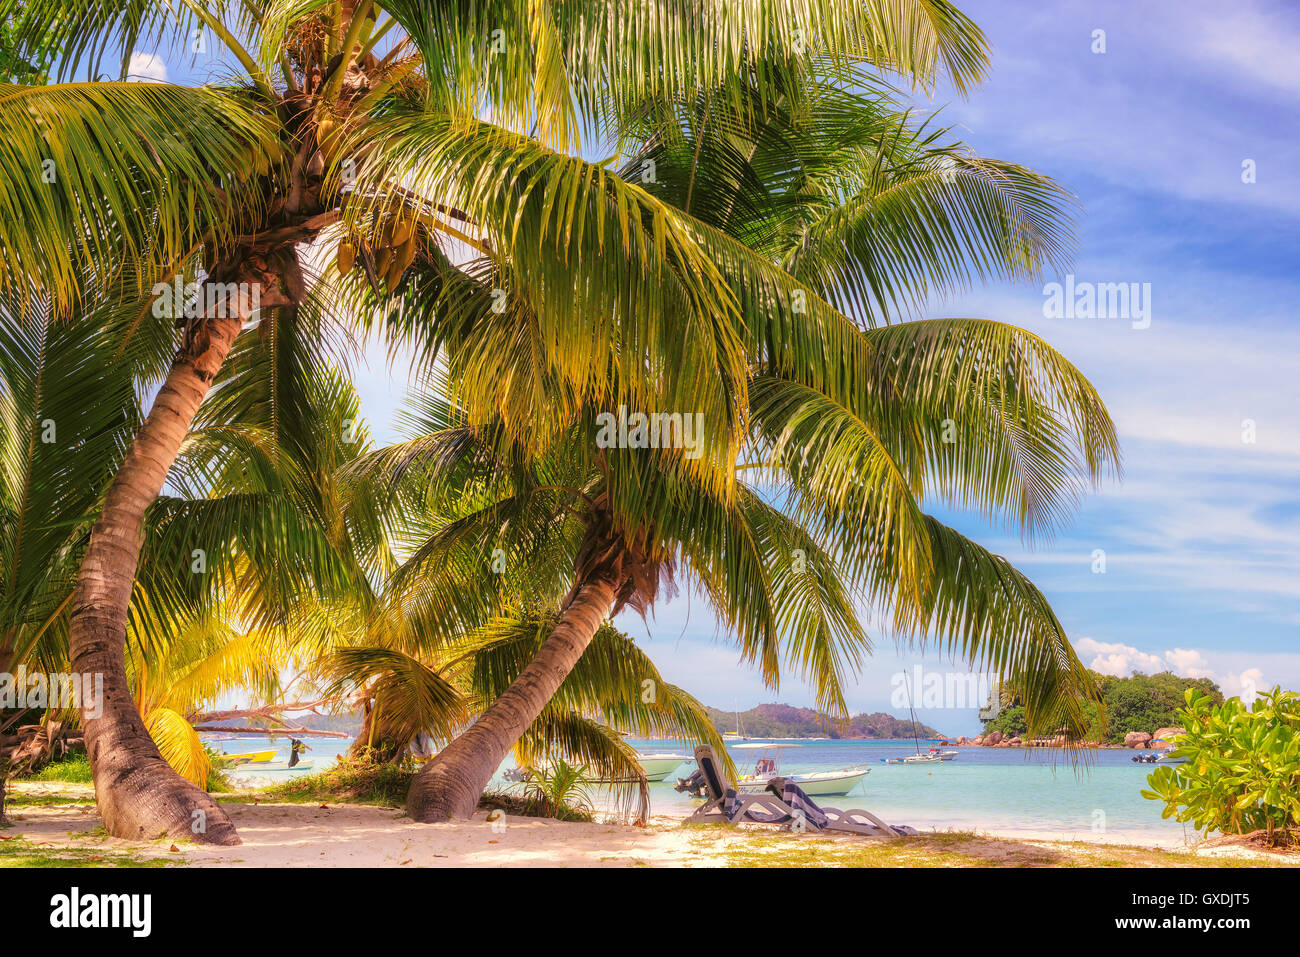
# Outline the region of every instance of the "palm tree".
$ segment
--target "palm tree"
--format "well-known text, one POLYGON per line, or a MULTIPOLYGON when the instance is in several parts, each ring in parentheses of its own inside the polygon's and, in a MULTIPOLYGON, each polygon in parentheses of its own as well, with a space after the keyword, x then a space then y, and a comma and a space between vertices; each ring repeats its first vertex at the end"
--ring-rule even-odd
MULTIPOLYGON (((87 280, 96 307, 87 310, 84 324, 58 322, 48 298, 31 289, 7 288, 0 295, 0 672, 10 676, 20 664, 42 674, 65 670, 69 638, 68 607, 90 530, 90 519, 105 485, 121 464, 127 447, 142 418, 134 386, 156 355, 159 337, 152 333, 138 337, 129 348, 122 344, 130 313, 115 307, 114 289, 87 280)), ((0 723, 0 790, 8 768, 10 728, 24 713, 6 713, 0 723)))
MULTIPOLYGON (((341 648, 320 658, 319 668, 335 678, 326 693, 335 694, 354 689, 365 702, 365 722, 352 747, 354 757, 374 761, 401 761, 418 748, 445 746, 506 690, 531 660, 554 627, 556 615, 521 611, 496 619, 457 640, 432 646, 408 633, 403 644, 424 646, 419 652, 406 652, 390 646, 359 644, 341 648)), ((625 733, 723 745, 702 703, 664 679, 653 663, 627 635, 608 625, 603 626, 555 694, 514 745, 514 756, 521 767, 540 768, 557 761, 573 761, 591 770, 595 778, 640 799, 638 818, 646 814, 646 779, 634 749, 622 738, 625 733), (654 682, 655 695, 646 696, 646 681, 654 682)))
MULTIPOLYGON (((1092 686, 1043 595, 1011 566, 920 511, 927 497, 1016 521, 1029 539, 1052 530, 1087 486, 1119 467, 1114 428, 1096 392, 1077 370, 1041 340, 1016 327, 970 318, 881 323, 919 309, 929 296, 987 277, 1029 278, 1062 261, 1068 241, 1067 194, 1048 179, 1014 164, 980 158, 894 107, 887 93, 847 93, 816 63, 777 60, 687 98, 644 96, 622 134, 631 153, 623 179, 652 162, 662 197, 706 247, 742 317, 732 341, 696 335, 674 357, 689 371, 675 379, 704 407, 708 451, 696 461, 643 449, 637 465, 620 449, 556 465, 593 440, 595 416, 623 403, 651 413, 691 407, 670 391, 617 380, 605 393, 584 388, 548 362, 543 297, 513 263, 489 249, 468 265, 434 259, 418 270, 412 298, 443 317, 451 398, 465 407, 468 423, 375 461, 394 478, 420 465, 451 469, 454 490, 483 475, 498 497, 461 496, 468 513, 436 530, 415 558, 456 570, 418 576, 426 603, 445 623, 477 614, 496 593, 488 578, 466 587, 475 563, 510 536, 523 537, 513 562, 569 574, 558 625, 535 659, 470 729, 429 763, 412 788, 409 812, 419 821, 467 815, 496 765, 561 684, 604 619, 627 604, 648 604, 677 565, 705 591, 743 649, 773 683, 783 634, 816 681, 825 710, 838 710, 839 654, 862 651, 855 618, 804 626, 775 612, 782 568, 793 550, 825 556, 816 578, 891 612, 893 629, 1000 673, 1029 698, 1036 727, 1082 726, 1079 701, 1092 686), (719 344, 710 383, 692 379, 687 353, 719 344), (568 525, 567 562, 546 560, 550 531, 568 525), (776 509, 737 477, 755 469, 776 509), (746 355, 742 374, 720 358, 735 345, 746 355), (493 288, 511 289, 501 309, 490 308, 493 288), (539 462, 534 473, 517 456, 521 447, 539 462)), ((441 143, 440 162, 426 170, 402 167, 417 190, 446 191, 451 175, 510 166, 484 137, 463 136, 441 143)), ((628 369, 623 325, 585 343, 566 342, 565 354, 607 354, 610 369, 628 369)), ((803 592, 784 615, 796 615, 811 598, 803 592)))
POLYGON ((51 52, 62 78, 99 71, 105 49, 120 48, 123 67, 141 39, 200 37, 228 52, 237 80, 205 87, 103 82, 7 87, 0 94, 3 285, 10 291, 44 293, 63 316, 89 300, 78 279, 131 263, 146 280, 118 299, 140 306, 141 327, 148 324, 153 283, 203 273, 202 308, 178 317, 171 364, 104 498, 83 557, 69 613, 72 668, 103 675, 107 697, 101 717, 83 716, 104 821, 117 837, 164 833, 233 844, 238 839, 219 808, 166 767, 128 694, 123 647, 146 512, 162 490, 191 422, 244 324, 302 302, 307 283, 296 248, 340 227, 339 266, 356 266, 374 295, 402 300, 405 268, 451 239, 509 256, 517 274, 555 293, 543 314, 557 366, 587 386, 603 382, 602 370, 582 367, 583 351, 560 358, 569 345, 608 339, 607 317, 637 317, 623 348, 655 353, 701 329, 720 345, 685 357, 697 370, 682 381, 713 382, 697 368, 711 362, 741 370, 740 353, 726 332, 735 314, 698 236, 662 202, 607 170, 556 151, 576 148, 581 126, 616 130, 644 97, 674 97, 749 69, 767 52, 806 57, 803 37, 817 35, 837 65, 870 59, 927 84, 943 62, 959 86, 979 79, 987 61, 980 33, 944 0, 758 0, 658 6, 509 0, 450 4, 428 0, 182 0, 28 0, 4 6, 18 57, 51 52), (422 194, 402 174, 436 162, 447 144, 460 140, 514 175, 484 179, 472 162, 445 169, 445 195, 422 194), (199 809, 211 819, 203 836, 190 827, 199 809), (524 143, 513 165, 499 161, 524 143))

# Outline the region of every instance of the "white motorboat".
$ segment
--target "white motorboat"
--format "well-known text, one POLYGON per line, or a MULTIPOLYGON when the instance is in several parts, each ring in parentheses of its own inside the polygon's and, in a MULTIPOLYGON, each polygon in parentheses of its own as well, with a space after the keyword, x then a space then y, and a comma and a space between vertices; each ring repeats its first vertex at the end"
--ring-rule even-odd
POLYGON ((694 760, 691 756, 680 754, 644 754, 638 753, 637 760, 646 774, 647 779, 652 782, 663 781, 682 764, 694 760))
POLYGON ((837 770, 789 774, 785 777, 794 782, 809 796, 833 795, 846 795, 864 779, 871 769, 865 766, 854 766, 837 770))
POLYGON ((938 756, 943 761, 950 761, 955 759, 960 753, 955 750, 941 750, 937 748, 929 748, 929 754, 938 756))
POLYGON ((772 778, 783 777, 795 783, 810 796, 839 795, 846 794, 860 783, 870 771, 869 767, 861 765, 832 770, 786 773, 780 771, 780 759, 782 752, 801 746, 796 744, 768 742, 735 745, 731 751, 760 751, 752 773, 740 776, 737 781, 737 790, 743 794, 755 794, 763 792, 772 778))

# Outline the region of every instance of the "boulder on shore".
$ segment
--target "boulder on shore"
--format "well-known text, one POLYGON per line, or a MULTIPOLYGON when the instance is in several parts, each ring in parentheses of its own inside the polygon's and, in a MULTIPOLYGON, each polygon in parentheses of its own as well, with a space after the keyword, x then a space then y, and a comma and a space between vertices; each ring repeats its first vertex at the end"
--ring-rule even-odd
POLYGON ((1009 746, 1022 746, 1023 742, 1020 736, 1017 735, 1005 742, 1009 746))
POLYGON ((982 744, 985 746, 995 746, 1003 740, 1003 736, 1001 732, 994 731, 984 737, 982 744))
POLYGON ((984 741, 984 736, 980 735, 971 740, 970 744, 977 746, 981 746, 984 741))
POLYGON ((1145 732, 1130 731, 1126 734, 1124 740, 1124 746, 1128 748, 1148 748, 1152 739, 1152 734, 1145 732))
POLYGON ((1186 733, 1185 729, 1180 727, 1168 727, 1161 728, 1154 732, 1153 740, 1160 739, 1164 743, 1157 745, 1152 745, 1161 748, 1171 746, 1173 737, 1177 735, 1182 735, 1186 733))

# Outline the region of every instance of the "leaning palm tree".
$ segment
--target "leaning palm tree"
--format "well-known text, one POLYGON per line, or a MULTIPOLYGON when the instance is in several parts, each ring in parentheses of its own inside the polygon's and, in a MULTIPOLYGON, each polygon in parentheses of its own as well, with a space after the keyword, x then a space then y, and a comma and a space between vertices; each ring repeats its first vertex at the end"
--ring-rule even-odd
MULTIPOLYGON (((117 836, 166 833, 189 836, 196 809, 209 816, 205 841, 235 843, 234 829, 206 797, 169 770, 150 740, 128 693, 123 647, 145 513, 162 489, 191 422, 243 326, 302 302, 308 283, 296 249, 340 228, 339 266, 354 267, 376 297, 401 301, 407 267, 451 241, 509 256, 516 274, 550 295, 539 315, 554 365, 574 388, 608 390, 603 351, 585 347, 612 342, 610 321, 629 326, 619 338, 626 358, 651 356, 670 393, 694 401, 693 389, 719 380, 710 363, 744 381, 734 299, 689 220, 605 166, 574 159, 583 128, 616 129, 648 98, 676 97, 750 69, 766 54, 807 57, 805 37, 817 36, 835 66, 871 61, 928 85, 944 67, 960 87, 979 79, 988 61, 980 32, 945 0, 713 0, 665 5, 511 0, 451 4, 430 0, 3 0, 0 17, 14 19, 15 54, 51 51, 61 78, 99 71, 105 49, 122 50, 122 73, 139 41, 197 38, 228 53, 223 84, 198 87, 108 82, 6 87, 0 91, 1 282, 6 289, 46 293, 64 315, 88 300, 77 277, 135 263, 151 279, 134 290, 141 324, 176 323, 173 361, 100 509, 83 558, 69 621, 73 668, 105 675, 107 705, 85 725, 104 823, 117 836), (202 276, 199 307, 159 318, 149 308, 158 272, 163 279, 202 276), (443 194, 425 194, 403 174, 409 166, 437 164, 448 142, 478 148, 477 162, 449 166, 443 194), (684 352, 672 345, 701 334, 715 347, 684 352)), ((698 401, 726 406, 725 392, 698 401)))
MULTIPOLYGON (((97 306, 87 310, 81 323, 59 322, 49 298, 32 288, 0 291, 0 672, 11 676, 20 665, 45 674, 66 671, 69 637, 68 610, 95 509, 103 489, 121 466, 129 441, 143 418, 134 386, 146 369, 154 367, 161 342, 157 334, 138 337, 129 349, 122 344, 131 314, 113 306, 116 290, 86 280, 97 306)), ((11 732, 23 714, 0 710, 0 790, 15 737, 11 732)))
MULTIPOLYGON (((776 679, 779 638, 788 627, 829 711, 838 709, 839 652, 855 655, 855 621, 814 629, 816 644, 762 600, 790 559, 764 552, 779 521, 785 553, 821 554, 849 588, 889 616, 896 633, 939 646, 1025 690, 1036 727, 1078 726, 1090 683, 1043 595, 1007 563, 923 513, 928 498, 1010 518, 1030 537, 1052 530, 1087 486, 1119 468, 1114 428, 1095 390, 1070 363, 1032 334, 1005 324, 969 319, 890 321, 917 312, 929 296, 990 276, 1033 278, 1066 254, 1068 196, 1047 178, 1010 163, 980 158, 894 107, 889 93, 847 93, 818 62, 778 60, 687 98, 644 96, 620 135, 633 155, 623 174, 652 168, 661 197, 688 220, 722 274, 743 322, 731 328, 747 362, 743 376, 719 361, 708 366, 718 381, 691 383, 692 394, 718 400, 704 405, 705 451, 686 460, 654 450, 593 452, 554 478, 555 462, 595 437, 594 417, 627 405, 649 416, 690 407, 666 389, 582 390, 551 364, 538 317, 547 304, 509 257, 488 247, 467 264, 433 258, 416 269, 412 298, 444 318, 444 347, 454 399, 466 410, 468 432, 443 432, 392 454, 393 478, 420 464, 450 468, 467 514, 431 535, 427 550, 441 565, 420 579, 424 601, 444 622, 479 613, 495 593, 488 578, 469 588, 459 579, 509 534, 525 536, 518 561, 564 576, 563 611, 552 636, 512 688, 418 777, 409 802, 413 818, 429 821, 468 814, 490 772, 574 665, 605 616, 654 599, 656 585, 678 566, 701 587, 770 682, 776 679), (575 537, 549 562, 531 552, 543 530, 567 526, 575 537), (462 490, 500 469, 498 499, 480 500, 462 490), (681 525, 681 516, 712 504, 717 514, 681 525), (738 478, 749 470, 765 483, 766 498, 738 478), (522 447, 537 461, 533 474, 517 458, 522 447), (469 542, 462 564, 442 561, 469 542)), ((412 187, 431 193, 448 188, 448 171, 527 167, 530 144, 495 135, 444 137, 434 168, 403 167, 412 187)), ((605 355, 609 369, 626 369, 619 340, 569 343, 565 354, 605 355)), ((694 374, 687 352, 732 347, 698 335, 682 344, 680 384, 694 374)))
MULTIPOLYGON (((360 760, 396 762, 430 747, 441 748, 454 739, 512 685, 554 629, 556 615, 519 610, 445 644, 407 632, 390 645, 358 644, 339 648, 317 660, 320 673, 331 678, 326 694, 347 694, 363 702, 365 721, 350 750, 360 760)), ((615 788, 625 798, 640 798, 637 817, 645 817, 646 778, 634 750, 622 736, 632 734, 711 744, 724 753, 721 739, 701 702, 665 680, 648 656, 625 634, 605 624, 554 695, 513 746, 514 755, 520 766, 536 768, 561 760, 588 767, 595 778, 615 788), (653 683, 654 694, 647 694, 647 682, 653 683)))
POLYGON ((751 452, 775 482, 751 487, 737 476, 745 469, 724 456, 694 455, 668 441, 641 448, 608 447, 599 438, 603 413, 582 413, 562 434, 522 447, 506 440, 500 423, 474 426, 441 395, 427 396, 414 417, 425 433, 361 459, 357 469, 374 494, 411 498, 408 527, 422 535, 395 576, 388 602, 425 642, 451 642, 457 627, 474 627, 524 592, 562 609, 530 660, 496 688, 491 705, 416 776, 408 804, 416 820, 439 820, 471 814, 493 771, 549 707, 587 655, 605 620, 625 606, 646 610, 664 586, 688 582, 705 598, 734 637, 741 653, 774 687, 787 666, 812 682, 823 710, 847 714, 842 685, 870 649, 853 600, 865 596, 893 606, 898 628, 937 632, 971 661, 986 660, 1031 699, 1036 722, 1080 725, 1079 704, 1090 683, 1044 597, 1010 565, 920 512, 912 496, 874 462, 883 455, 862 442, 825 397, 822 417, 807 414, 805 389, 791 401, 758 406, 751 452), (828 474, 872 479, 854 494, 830 494, 828 474), (775 442, 761 431, 765 425, 786 439, 775 442), (803 450, 818 463, 805 468, 803 450))

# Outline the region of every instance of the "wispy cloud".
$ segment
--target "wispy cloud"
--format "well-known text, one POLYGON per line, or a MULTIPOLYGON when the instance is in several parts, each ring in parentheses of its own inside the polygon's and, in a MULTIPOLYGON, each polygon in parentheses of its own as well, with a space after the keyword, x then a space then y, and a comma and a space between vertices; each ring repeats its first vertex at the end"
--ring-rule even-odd
POLYGON ((157 54, 134 51, 130 56, 128 68, 128 79, 140 81, 166 82, 168 77, 167 65, 163 59, 157 54))

